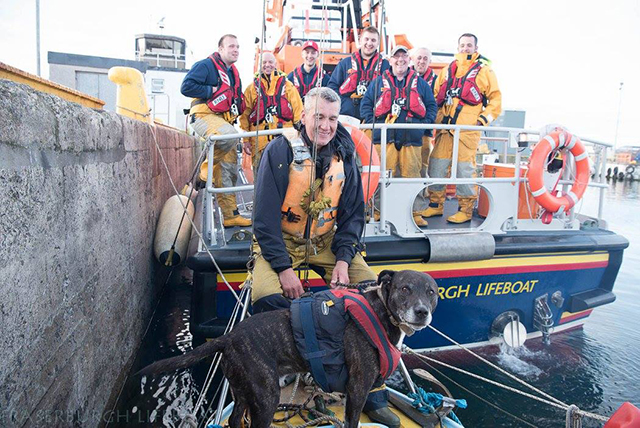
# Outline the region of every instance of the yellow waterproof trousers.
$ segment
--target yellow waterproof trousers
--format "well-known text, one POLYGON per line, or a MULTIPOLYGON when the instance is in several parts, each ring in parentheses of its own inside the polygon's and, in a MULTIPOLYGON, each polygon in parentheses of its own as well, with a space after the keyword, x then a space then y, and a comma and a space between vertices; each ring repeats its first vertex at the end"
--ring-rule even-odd
MULTIPOLYGON (((451 161, 453 154, 453 142, 454 138, 452 133, 448 131, 438 131, 436 136, 433 150, 429 162, 428 171, 430 178, 445 178, 451 176, 451 161)), ((469 178, 476 177, 476 152, 480 139, 480 132, 460 132, 457 173, 456 177, 461 178, 469 178)), ((468 185, 458 185, 456 190, 458 196, 476 198, 476 186, 468 185)), ((444 192, 444 185, 432 185, 429 188, 431 202, 441 202, 432 200, 431 192, 444 192)))
MULTIPOLYGON (((263 258, 259 245, 254 241, 252 248, 255 260, 253 271, 252 296, 252 304, 264 297, 275 294, 282 294, 282 290, 278 275, 271 267, 270 263, 263 258)), ((336 258, 331 249, 334 233, 333 231, 313 239, 309 256, 309 263, 323 277, 327 284, 330 282, 336 262, 336 258)), ((374 280, 378 277, 369 267, 360 254, 356 253, 348 270, 349 279, 351 283, 355 283, 367 280, 374 280)), ((305 240, 297 238, 283 232, 284 241, 292 262, 294 270, 304 263, 305 257, 305 240)))
MULTIPOLYGON (((231 187, 235 186, 238 176, 238 159, 237 146, 240 140, 236 137, 232 137, 227 140, 217 141, 214 147, 213 172, 213 183, 216 188, 231 187)), ((222 115, 212 114, 204 114, 196 113, 193 128, 197 135, 205 139, 212 135, 230 135, 237 134, 235 127, 225 120, 222 115)), ((218 202, 222 211, 223 216, 227 219, 238 214, 236 198, 235 194, 231 193, 225 194, 217 194, 218 202)), ((202 165, 200 179, 204 181, 206 180, 207 159, 202 165), (202 173, 204 170, 204 178, 202 173)))

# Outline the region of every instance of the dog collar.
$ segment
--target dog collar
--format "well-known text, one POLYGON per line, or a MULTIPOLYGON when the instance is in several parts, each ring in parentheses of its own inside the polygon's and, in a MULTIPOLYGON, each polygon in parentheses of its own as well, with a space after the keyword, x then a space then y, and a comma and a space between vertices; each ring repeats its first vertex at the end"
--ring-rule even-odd
MULTIPOLYGON (((382 293, 382 289, 381 285, 376 287, 371 287, 376 289, 377 294, 381 301, 389 317, 391 323, 395 326, 399 328, 403 334, 407 336, 411 336, 415 333, 415 329, 412 328, 410 324, 402 321, 398 321, 388 307, 383 297, 382 293)), ((372 291, 371 289, 367 291, 372 291)))

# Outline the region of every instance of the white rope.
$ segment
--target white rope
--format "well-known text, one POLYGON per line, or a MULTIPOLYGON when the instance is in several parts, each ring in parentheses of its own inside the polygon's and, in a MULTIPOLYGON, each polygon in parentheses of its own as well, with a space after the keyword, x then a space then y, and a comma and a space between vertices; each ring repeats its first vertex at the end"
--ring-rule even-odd
POLYGON ((544 392, 522 380, 521 379, 484 358, 474 352, 438 330, 434 326, 429 325, 428 327, 432 329, 435 332, 448 340, 453 343, 461 349, 465 351, 484 362, 493 368, 504 374, 510 378, 523 385, 529 388, 550 400, 555 402, 565 407, 565 409, 569 405, 561 401, 544 392))
MULTIPOLYGON (((497 366, 474 353, 467 348, 462 346, 462 349, 467 351, 496 369, 517 381, 550 399, 548 400, 500 383, 465 370, 448 364, 425 355, 419 354, 403 344, 403 351, 426 361, 429 361, 443 366, 499 387, 549 405, 566 411, 572 407, 555 398, 545 393, 514 376, 497 366)), ((575 413, 600 421, 605 422, 609 419, 600 415, 584 411, 577 409, 575 413)))

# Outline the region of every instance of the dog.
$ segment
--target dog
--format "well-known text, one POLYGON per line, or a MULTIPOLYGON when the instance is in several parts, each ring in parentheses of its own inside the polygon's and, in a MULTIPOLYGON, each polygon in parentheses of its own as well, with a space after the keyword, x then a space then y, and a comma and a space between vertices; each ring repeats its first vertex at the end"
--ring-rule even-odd
MULTIPOLYGON (((271 424, 279 403, 280 389, 278 381, 280 377, 288 374, 309 372, 309 365, 297 349, 292 332, 290 310, 284 309, 255 315, 238 324, 230 333, 206 343, 186 354, 153 363, 140 371, 140 376, 186 368, 221 351, 223 358, 221 364, 224 375, 228 379, 234 400, 234 408, 229 420, 230 428, 240 428, 243 416, 248 409, 252 428, 268 428, 271 424)), ((433 278, 425 273, 407 270, 398 272, 386 270, 378 275, 379 292, 363 292, 365 297, 378 317, 392 344, 398 344, 405 333, 421 330, 429 324, 438 302, 438 288, 433 278)), ((377 350, 366 338, 354 322, 350 321, 346 325, 344 336, 344 357, 348 372, 348 380, 346 386, 345 427, 356 428, 368 394, 379 375, 380 364, 377 350)))

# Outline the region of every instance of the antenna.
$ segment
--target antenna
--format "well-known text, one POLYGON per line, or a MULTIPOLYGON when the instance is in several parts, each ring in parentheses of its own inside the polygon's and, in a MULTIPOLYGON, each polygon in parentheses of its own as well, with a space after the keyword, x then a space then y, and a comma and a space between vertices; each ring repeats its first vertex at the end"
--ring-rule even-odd
POLYGON ((160 30, 160 34, 163 34, 163 30, 165 27, 164 21, 166 17, 162 17, 157 23, 158 26, 160 30))

